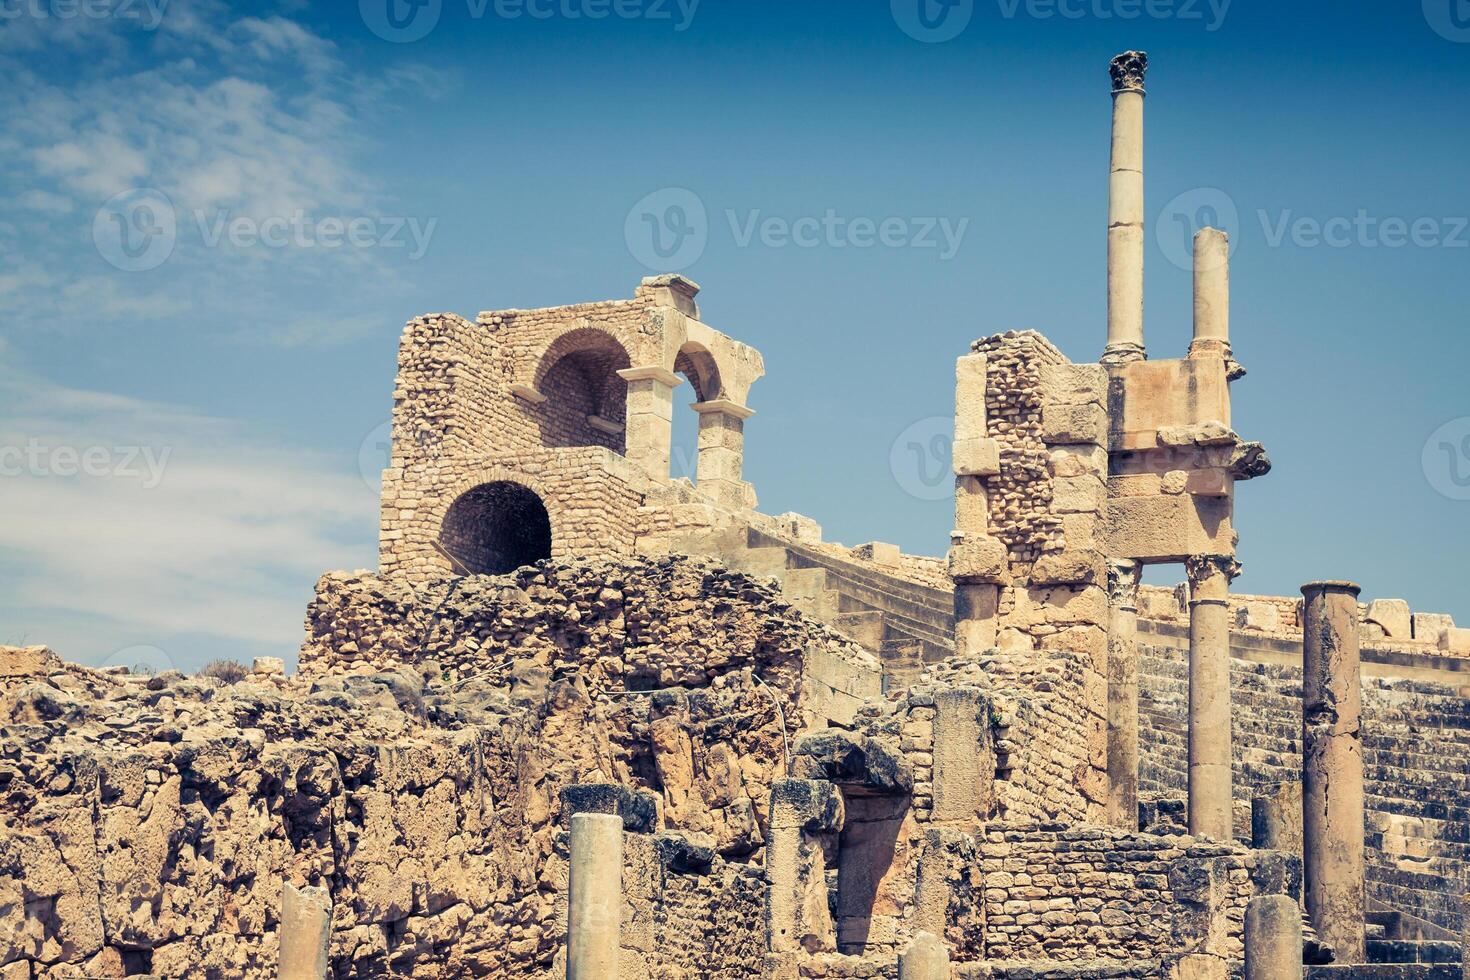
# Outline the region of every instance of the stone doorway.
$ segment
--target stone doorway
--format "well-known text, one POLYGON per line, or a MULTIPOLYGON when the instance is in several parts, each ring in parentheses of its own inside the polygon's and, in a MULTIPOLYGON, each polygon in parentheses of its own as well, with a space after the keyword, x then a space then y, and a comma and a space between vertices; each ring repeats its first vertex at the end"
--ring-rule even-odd
POLYGON ((460 574, 504 574, 551 557, 552 530, 547 507, 536 493, 523 485, 510 481, 495 481, 477 487, 460 496, 449 508, 440 531, 439 546, 460 574))

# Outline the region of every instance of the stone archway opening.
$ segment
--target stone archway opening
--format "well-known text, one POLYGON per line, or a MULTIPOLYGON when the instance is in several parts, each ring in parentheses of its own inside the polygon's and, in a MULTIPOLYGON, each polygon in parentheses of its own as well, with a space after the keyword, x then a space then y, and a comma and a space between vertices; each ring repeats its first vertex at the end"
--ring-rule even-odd
POLYGON ((450 506, 441 528, 439 544, 457 570, 469 574, 499 575, 551 557, 552 532, 549 514, 541 498, 529 488, 511 481, 495 481, 478 486, 462 495, 450 506))
POLYGON ((582 328, 562 335, 547 350, 538 369, 535 387, 548 399, 541 409, 539 422, 543 444, 550 447, 602 446, 620 454, 625 453, 628 385, 618 372, 632 366, 627 352, 614 336, 595 328, 582 328))

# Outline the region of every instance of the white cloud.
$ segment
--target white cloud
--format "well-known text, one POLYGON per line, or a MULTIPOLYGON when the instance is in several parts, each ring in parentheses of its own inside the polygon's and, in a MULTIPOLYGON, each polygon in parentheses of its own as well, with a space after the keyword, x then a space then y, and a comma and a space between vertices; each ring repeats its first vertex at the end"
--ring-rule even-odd
POLYGON ((167 649, 172 636, 198 634, 242 644, 269 644, 286 653, 298 645, 305 598, 322 570, 373 564, 377 495, 356 472, 356 446, 334 459, 277 444, 234 422, 200 415, 178 407, 99 392, 65 388, 10 371, 0 373, 0 482, 5 486, 6 520, 0 523, 0 550, 14 579, 5 599, 7 628, 44 643, 55 633, 85 648, 58 652, 96 659, 126 642, 150 642, 167 649), (72 474, 88 459, 88 473, 72 474))
POLYGON ((43 190, 35 189, 23 193, 14 199, 14 204, 22 209, 54 215, 68 214, 75 209, 74 202, 68 197, 43 190))

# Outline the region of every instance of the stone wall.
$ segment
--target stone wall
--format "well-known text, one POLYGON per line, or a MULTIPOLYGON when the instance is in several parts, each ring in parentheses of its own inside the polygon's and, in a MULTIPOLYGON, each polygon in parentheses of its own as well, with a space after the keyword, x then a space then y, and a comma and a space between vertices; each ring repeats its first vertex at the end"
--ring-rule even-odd
MULTIPOLYGON (((1457 932, 1463 923, 1460 896, 1470 889, 1470 812, 1464 804, 1470 792, 1470 707, 1464 690, 1426 682, 1364 678, 1363 733, 1367 805, 1368 885, 1370 899, 1457 932)), ((1301 670, 1297 667, 1253 663, 1237 658, 1232 663, 1235 824, 1237 838, 1249 839, 1249 803, 1256 786, 1301 779, 1301 670)), ((1185 794, 1187 655, 1182 651, 1157 644, 1142 646, 1140 714, 1140 788, 1148 793, 1185 794)))

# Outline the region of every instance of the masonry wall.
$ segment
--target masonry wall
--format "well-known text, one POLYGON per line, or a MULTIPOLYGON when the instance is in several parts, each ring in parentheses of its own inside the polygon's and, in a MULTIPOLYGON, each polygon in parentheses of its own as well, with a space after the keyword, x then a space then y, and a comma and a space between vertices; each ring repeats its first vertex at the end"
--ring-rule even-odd
MULTIPOLYGON (((1463 690, 1426 682, 1365 678, 1363 696, 1363 729, 1367 807, 1369 898, 1458 933, 1464 919, 1460 898, 1470 887, 1470 740, 1470 703, 1463 690)), ((1249 803, 1256 785, 1301 779, 1301 668, 1253 663, 1237 657, 1233 662, 1235 829, 1238 838, 1249 838, 1249 803)), ((1142 645, 1140 720, 1140 789, 1147 792, 1183 795, 1186 787, 1187 654, 1170 646, 1142 645)))

